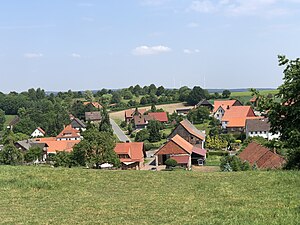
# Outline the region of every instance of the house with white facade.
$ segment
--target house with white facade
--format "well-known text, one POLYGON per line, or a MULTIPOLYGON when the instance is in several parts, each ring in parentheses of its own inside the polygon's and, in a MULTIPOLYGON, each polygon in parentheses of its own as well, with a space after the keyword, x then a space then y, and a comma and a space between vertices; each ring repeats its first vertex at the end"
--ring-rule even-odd
POLYGON ((40 137, 44 137, 46 133, 45 132, 42 128, 39 127, 37 128, 36 129, 31 135, 31 137, 35 138, 40 137))
POLYGON ((262 137, 268 140, 278 139, 280 137, 280 133, 279 132, 275 133, 272 133, 270 130, 270 123, 269 123, 267 118, 262 118, 258 119, 247 119, 246 124, 245 133, 246 131, 246 137, 262 137))

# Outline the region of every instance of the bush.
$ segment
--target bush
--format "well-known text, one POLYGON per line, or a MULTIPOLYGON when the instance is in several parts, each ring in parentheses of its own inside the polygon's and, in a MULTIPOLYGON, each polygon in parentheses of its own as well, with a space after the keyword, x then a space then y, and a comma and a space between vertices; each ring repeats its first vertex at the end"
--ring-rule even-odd
POLYGON ((126 121, 122 121, 120 125, 120 127, 125 128, 126 128, 127 124, 126 121))
POLYGON ((170 168, 177 166, 178 164, 176 160, 170 158, 165 161, 165 165, 169 168, 172 167, 170 168))
POLYGON ((229 152, 225 151, 208 151, 207 156, 207 157, 212 156, 228 156, 229 154, 229 152))
POLYGON ((232 171, 244 171, 251 170, 251 167, 248 161, 243 162, 236 156, 225 156, 223 157, 222 157, 220 161, 221 161, 220 167, 221 171, 224 171, 229 172, 231 168, 232 171))
POLYGON ((66 167, 71 167, 71 160, 72 162, 71 158, 71 154, 67 152, 63 151, 64 152, 57 152, 57 153, 53 158, 55 168, 56 167, 61 167, 59 166, 66 167))
POLYGON ((145 144, 144 145, 145 151, 150 151, 148 150, 156 149, 160 148, 161 144, 159 143, 150 143, 147 141, 143 143, 145 144))

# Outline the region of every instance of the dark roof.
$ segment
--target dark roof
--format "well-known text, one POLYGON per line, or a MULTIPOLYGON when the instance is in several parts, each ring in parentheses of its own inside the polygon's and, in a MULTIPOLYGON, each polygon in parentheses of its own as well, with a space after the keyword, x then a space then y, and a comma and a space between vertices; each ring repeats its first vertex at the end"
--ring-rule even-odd
POLYGON ((149 115, 136 115, 133 117, 135 126, 140 125, 146 125, 151 118, 149 115))
POLYGON ((100 111, 96 111, 94 112, 85 112, 85 117, 86 121, 100 121, 102 118, 100 111))
POLYGON ((213 108, 213 106, 208 100, 204 99, 200 101, 196 106, 196 107, 203 106, 208 106, 212 108, 213 108))
POLYGON ((42 149, 45 147, 49 147, 48 146, 46 143, 41 143, 37 142, 33 139, 28 139, 30 140, 24 140, 16 142, 17 144, 23 148, 23 149, 28 150, 33 147, 38 147, 42 149))
POLYGON ((246 128, 248 132, 259 131, 270 131, 270 123, 269 123, 267 118, 262 118, 264 119, 247 119, 246 122, 246 128))
POLYGON ((74 118, 71 123, 72 127, 75 128, 86 128, 86 126, 80 119, 76 118, 74 118))
POLYGON ((258 168, 267 169, 274 169, 281 168, 285 162, 285 159, 281 156, 273 152, 269 149, 256 143, 257 142, 251 142, 243 151, 239 156, 239 158, 243 161, 247 161, 253 166, 255 162, 258 168))

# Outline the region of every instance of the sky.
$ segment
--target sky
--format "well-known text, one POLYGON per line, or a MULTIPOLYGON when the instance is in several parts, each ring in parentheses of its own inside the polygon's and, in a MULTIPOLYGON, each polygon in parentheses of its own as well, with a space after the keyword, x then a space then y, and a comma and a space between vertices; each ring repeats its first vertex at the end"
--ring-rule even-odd
POLYGON ((2 0, 0 6, 0 91, 4 92, 25 90, 40 87, 49 91, 82 90, 97 90, 103 88, 121 88, 137 84, 144 86, 152 83, 170 88, 184 86, 200 86, 206 88, 234 88, 265 87, 276 88, 282 83, 283 69, 278 66, 277 54, 283 54, 292 59, 299 57, 300 49, 300 0, 125 0, 6 0, 2 0))

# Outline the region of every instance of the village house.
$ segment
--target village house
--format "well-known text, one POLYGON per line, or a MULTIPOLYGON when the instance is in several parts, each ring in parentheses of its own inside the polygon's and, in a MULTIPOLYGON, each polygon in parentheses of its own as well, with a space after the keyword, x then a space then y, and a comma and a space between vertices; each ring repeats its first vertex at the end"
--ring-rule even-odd
POLYGON ((102 118, 100 111, 96 111, 92 112, 85 112, 85 118, 86 122, 96 123, 100 123, 102 118))
POLYGON ((187 120, 186 119, 182 121, 177 125, 177 126, 172 132, 169 136, 168 139, 171 139, 177 135, 179 135, 188 142, 193 145, 201 146, 201 148, 204 148, 205 137, 206 137, 205 133, 204 133, 200 131, 192 124, 187 120))
POLYGON ((39 138, 32 140, 36 143, 42 143, 46 145, 46 151, 47 155, 51 154, 55 154, 58 152, 64 152, 62 151, 68 152, 72 152, 75 145, 79 143, 82 140, 57 140, 57 138, 55 137, 51 137, 49 138, 39 138))
POLYGON ((242 103, 238 100, 226 100, 220 101, 218 100, 214 101, 214 108, 213 113, 215 118, 219 120, 221 122, 226 110, 227 110, 233 106, 242 106, 242 103))
POLYGON ((139 170, 144 167, 144 159, 146 155, 143 142, 131 142, 129 143, 117 143, 114 150, 118 156, 121 162, 121 168, 124 170, 130 169, 139 170))
POLYGON ((134 116, 140 116, 144 115, 144 114, 146 111, 146 109, 128 109, 130 110, 126 110, 125 113, 125 119, 126 123, 128 123, 132 121, 134 116))
POLYGON ((81 120, 77 118, 73 118, 71 121, 70 126, 71 124, 71 127, 75 129, 80 131, 84 131, 86 130, 86 126, 81 120))
POLYGON ((200 147, 201 146, 194 146, 188 142, 179 135, 178 134, 173 137, 165 144, 155 153, 155 158, 156 166, 163 165, 165 165, 165 161, 168 159, 172 159, 176 160, 179 165, 189 169, 191 168, 192 164, 197 165, 203 165, 203 164, 206 159, 206 150, 200 147))
POLYGON ((24 140, 15 142, 15 147, 24 152, 28 151, 31 148, 41 148, 39 149, 43 150, 43 154, 42 161, 45 161, 47 156, 47 152, 49 145, 48 147, 47 143, 41 143, 34 140, 36 139, 27 139, 29 140, 24 140))
POLYGON ((247 119, 246 122, 246 127, 245 129, 246 137, 262 137, 268 140, 278 139, 280 136, 279 132, 278 132, 274 134, 271 132, 270 131, 271 128, 267 118, 260 118, 258 119, 247 119))
POLYGON ((134 115, 133 120, 132 120, 134 124, 135 129, 142 129, 146 128, 149 122, 149 121, 154 120, 158 121, 162 123, 167 123, 168 121, 168 117, 166 112, 149 112, 148 114, 144 115, 134 115))
POLYGON ((208 100, 204 99, 200 101, 195 107, 196 108, 201 107, 205 107, 209 109, 211 111, 213 111, 214 107, 208 100))
POLYGON ((86 106, 91 106, 97 109, 99 109, 103 108, 101 104, 97 102, 84 102, 82 103, 86 106))
POLYGON ((245 132, 246 121, 247 119, 256 118, 256 116, 251 106, 233 106, 228 109, 225 112, 221 122, 222 124, 222 128, 228 132, 235 133, 245 132))
POLYGON ((283 157, 279 155, 267 148, 254 142, 252 142, 240 153, 238 157, 243 161, 248 161, 251 166, 255 165, 260 169, 278 169, 282 168, 286 161, 283 157))
POLYGON ((76 129, 72 128, 71 124, 70 126, 69 124, 68 127, 67 125, 56 138, 57 141, 66 141, 66 140, 70 141, 74 141, 81 140, 82 138, 80 134, 80 131, 76 129))
POLYGON ((38 137, 44 137, 46 133, 45 132, 42 128, 39 127, 35 129, 35 130, 31 135, 31 137, 35 138, 38 137))

